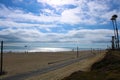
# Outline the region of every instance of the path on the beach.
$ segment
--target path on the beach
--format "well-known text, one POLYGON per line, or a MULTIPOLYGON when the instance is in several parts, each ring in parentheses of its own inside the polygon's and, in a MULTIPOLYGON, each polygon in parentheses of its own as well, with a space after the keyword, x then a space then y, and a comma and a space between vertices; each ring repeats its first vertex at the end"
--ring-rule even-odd
POLYGON ((33 71, 32 71, 25 73, 19 74, 12 76, 7 77, 5 78, 0 79, 2 80, 24 80, 32 76, 41 75, 48 72, 62 68, 69 65, 80 61, 87 58, 88 58, 96 56, 92 54, 88 55, 85 55, 79 58, 73 59, 70 60, 62 63, 53 65, 43 68, 33 71))

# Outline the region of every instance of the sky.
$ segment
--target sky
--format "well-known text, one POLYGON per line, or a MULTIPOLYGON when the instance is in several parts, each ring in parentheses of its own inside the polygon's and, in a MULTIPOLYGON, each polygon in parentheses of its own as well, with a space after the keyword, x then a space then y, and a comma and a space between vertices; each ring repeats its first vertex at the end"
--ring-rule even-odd
POLYGON ((113 14, 117 14, 118 16, 117 20, 118 28, 120 25, 120 0, 0 0, 0 40, 7 41, 46 41, 69 42, 89 43, 106 43, 111 41, 111 37, 113 34, 113 30, 112 23, 110 19, 113 14))

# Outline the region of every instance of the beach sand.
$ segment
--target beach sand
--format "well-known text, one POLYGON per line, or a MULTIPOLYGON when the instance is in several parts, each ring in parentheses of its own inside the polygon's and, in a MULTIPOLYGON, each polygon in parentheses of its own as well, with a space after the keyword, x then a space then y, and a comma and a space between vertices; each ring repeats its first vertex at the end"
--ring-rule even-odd
MULTIPOLYGON (((76 58, 76 52, 71 51, 69 52, 45 52, 29 53, 8 53, 4 54, 4 67, 3 65, 4 70, 8 73, 6 75, 0 76, 1 78, 10 76, 23 73, 36 70, 52 65, 61 63, 68 60, 76 58)), ((102 51, 103 52, 96 51, 95 50, 92 54, 91 51, 79 51, 79 57, 81 57, 81 56, 90 54, 97 55, 91 58, 85 59, 79 62, 77 62, 68 66, 62 68, 57 70, 51 71, 47 73, 41 75, 33 76, 29 77, 31 78, 25 79, 28 80, 59 80, 65 77, 70 75, 72 73, 79 70, 83 71, 87 71, 89 70, 91 65, 97 61, 103 58, 105 53, 102 51)))

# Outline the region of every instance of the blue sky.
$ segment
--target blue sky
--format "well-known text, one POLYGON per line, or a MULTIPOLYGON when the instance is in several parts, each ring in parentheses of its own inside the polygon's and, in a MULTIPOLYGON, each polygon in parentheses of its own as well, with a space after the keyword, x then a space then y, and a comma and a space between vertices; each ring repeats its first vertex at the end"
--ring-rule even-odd
POLYGON ((117 14, 118 16, 117 20, 118 24, 119 27, 120 25, 120 0, 0 0, 0 40, 9 41, 61 41, 59 42, 69 41, 83 43, 103 43, 110 42, 111 40, 111 36, 113 35, 113 31, 112 24, 110 20, 110 19, 113 14, 117 14))

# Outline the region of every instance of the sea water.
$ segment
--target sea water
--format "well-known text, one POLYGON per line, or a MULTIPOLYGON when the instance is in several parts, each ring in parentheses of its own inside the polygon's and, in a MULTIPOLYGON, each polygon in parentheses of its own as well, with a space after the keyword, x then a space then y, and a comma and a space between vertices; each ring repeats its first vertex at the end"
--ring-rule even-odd
POLYGON ((24 51, 31 52, 51 52, 66 51, 76 51, 78 46, 79 48, 79 50, 90 50, 92 48, 100 48, 105 49, 105 47, 106 49, 105 44, 100 44, 102 43, 98 44, 93 44, 83 43, 85 44, 81 43, 69 42, 4 42, 4 51, 7 52, 26 52, 24 51))

